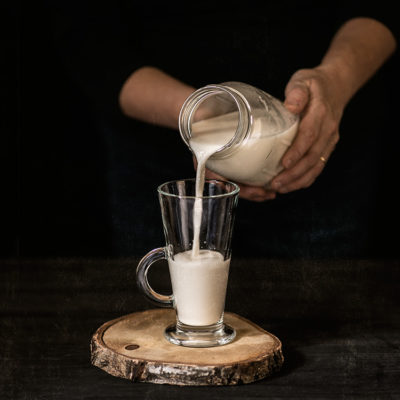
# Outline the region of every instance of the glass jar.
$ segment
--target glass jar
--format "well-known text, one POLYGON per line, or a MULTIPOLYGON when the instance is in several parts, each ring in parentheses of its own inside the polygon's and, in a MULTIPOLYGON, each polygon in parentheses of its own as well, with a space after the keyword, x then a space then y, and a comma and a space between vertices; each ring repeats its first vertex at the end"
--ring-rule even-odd
POLYGON ((179 128, 182 139, 191 150, 191 140, 198 138, 206 142, 221 144, 216 151, 210 156, 206 164, 207 168, 230 180, 251 185, 267 187, 273 178, 282 170, 281 159, 285 152, 292 142, 296 134, 299 121, 299 117, 287 110, 281 101, 261 90, 245 83, 237 82, 224 82, 226 83, 208 85, 197 90, 188 97, 182 107, 179 118, 179 128))

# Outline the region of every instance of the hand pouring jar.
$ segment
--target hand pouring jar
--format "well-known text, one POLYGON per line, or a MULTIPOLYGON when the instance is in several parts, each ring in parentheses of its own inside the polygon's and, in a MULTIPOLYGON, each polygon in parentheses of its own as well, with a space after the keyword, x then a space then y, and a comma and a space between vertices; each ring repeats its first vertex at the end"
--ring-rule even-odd
POLYGON ((179 118, 179 128, 181 136, 187 146, 191 149, 191 141, 200 140, 204 143, 217 141, 222 145, 207 161, 207 168, 229 180, 256 186, 268 187, 269 183, 283 168, 281 161, 282 157, 292 142, 297 132, 299 117, 287 110, 281 101, 265 92, 248 84, 237 82, 224 82, 226 83, 208 85, 197 90, 188 97, 182 107, 179 118))

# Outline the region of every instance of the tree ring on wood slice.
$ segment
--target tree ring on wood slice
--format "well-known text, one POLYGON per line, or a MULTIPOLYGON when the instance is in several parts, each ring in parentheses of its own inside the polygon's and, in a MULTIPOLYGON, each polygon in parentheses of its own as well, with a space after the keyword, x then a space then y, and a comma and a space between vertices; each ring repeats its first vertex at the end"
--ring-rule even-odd
POLYGON ((222 346, 206 348, 192 348, 175 345, 166 340, 164 336, 165 328, 176 321, 176 315, 174 309, 154 309, 127 315, 107 322, 97 329, 91 340, 91 363, 114 376, 127 379, 136 382, 145 382, 161 384, 202 386, 231 385, 250 383, 267 377, 280 369, 284 361, 281 342, 277 337, 237 314, 226 312, 223 321, 236 330, 236 338, 230 343, 222 346))

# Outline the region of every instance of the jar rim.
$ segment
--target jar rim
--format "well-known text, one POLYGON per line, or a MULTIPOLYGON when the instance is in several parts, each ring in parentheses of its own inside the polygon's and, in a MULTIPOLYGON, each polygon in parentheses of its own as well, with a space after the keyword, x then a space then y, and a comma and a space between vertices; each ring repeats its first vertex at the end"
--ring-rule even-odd
POLYGON ((189 96, 185 101, 181 109, 179 116, 179 128, 180 134, 183 140, 188 147, 191 148, 189 141, 192 136, 191 127, 194 114, 202 102, 208 98, 223 93, 227 93, 231 96, 235 103, 238 111, 238 124, 235 132, 231 139, 217 150, 213 155, 224 155, 220 153, 225 153, 225 150, 229 150, 232 146, 244 140, 248 136, 252 122, 251 107, 246 98, 237 90, 230 86, 229 83, 215 84, 210 84, 198 89, 189 96))

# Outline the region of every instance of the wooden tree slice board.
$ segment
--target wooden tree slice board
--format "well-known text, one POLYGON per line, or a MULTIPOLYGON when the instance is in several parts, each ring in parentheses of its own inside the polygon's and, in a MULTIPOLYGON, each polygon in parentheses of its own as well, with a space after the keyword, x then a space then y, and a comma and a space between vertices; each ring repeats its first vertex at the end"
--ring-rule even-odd
POLYGON ((91 343, 91 363, 114 376, 124 378, 137 382, 148 382, 162 384, 202 386, 207 385, 233 385, 251 382, 262 379, 279 370, 283 363, 282 345, 278 338, 262 329, 253 323, 238 315, 226 312, 223 321, 236 330, 236 338, 229 344, 222 346, 206 348, 192 348, 174 345, 168 342, 164 337, 164 329, 175 322, 175 311, 171 309, 154 309, 130 314, 103 324, 93 335, 91 343))

